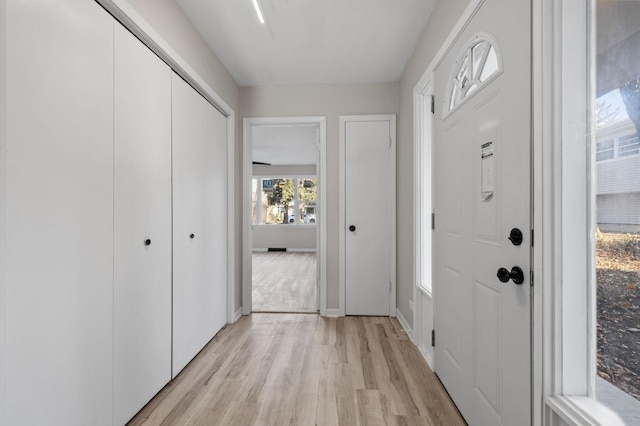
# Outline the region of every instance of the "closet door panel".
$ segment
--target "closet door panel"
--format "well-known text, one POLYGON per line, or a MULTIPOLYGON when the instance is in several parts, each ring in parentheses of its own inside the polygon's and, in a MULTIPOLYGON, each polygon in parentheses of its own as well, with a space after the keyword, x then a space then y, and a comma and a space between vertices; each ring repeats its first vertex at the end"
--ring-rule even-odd
POLYGON ((9 425, 112 425, 113 241, 113 19, 96 2, 80 0, 37 1, 33 0, 6 0, 2 23, 6 38, 6 160, 6 277, 4 377, 0 377, 5 393, 3 420, 9 425))
POLYGON ((124 424, 152 398, 171 378, 171 69, 121 25, 115 23, 115 60, 114 219, 114 425, 124 424))
POLYGON ((207 147, 207 172, 206 203, 207 219, 206 224, 207 228, 207 271, 208 281, 213 288, 212 308, 210 312, 210 321, 211 327, 209 333, 213 337, 226 323, 227 268, 227 207, 226 203, 227 191, 227 163, 226 118, 209 103, 209 129, 210 135, 207 147))
POLYGON ((172 94, 173 212, 173 375, 175 377, 211 338, 209 321, 213 298, 212 287, 208 284, 206 265, 207 261, 206 208, 206 181, 207 157, 205 149, 208 139, 209 117, 207 113, 207 102, 177 75, 172 73, 172 94))

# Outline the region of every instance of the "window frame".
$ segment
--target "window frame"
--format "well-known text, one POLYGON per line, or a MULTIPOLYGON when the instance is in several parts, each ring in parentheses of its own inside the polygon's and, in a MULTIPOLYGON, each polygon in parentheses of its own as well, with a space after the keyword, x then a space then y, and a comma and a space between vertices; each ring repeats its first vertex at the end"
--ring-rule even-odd
MULTIPOLYGON (((494 36, 488 32, 481 31, 473 35, 467 42, 458 54, 449 76, 446 89, 447 99, 445 108, 443 108, 443 118, 447 117, 461 107, 483 89, 503 73, 503 60, 500 46, 494 36), (476 88, 471 90, 472 85, 467 93, 456 105, 451 106, 452 93, 457 87, 454 81, 460 73, 464 62, 467 61, 467 69, 471 69, 473 74, 473 59, 472 54, 473 48, 481 42, 487 42, 494 49, 496 56, 498 69, 483 81, 473 79, 468 81, 476 84, 476 88)), ((486 57, 479 71, 480 76, 486 64, 486 57)))
POLYGON ((562 1, 544 0, 534 7, 534 192, 536 243, 534 247, 534 260, 536 296, 542 302, 534 306, 534 371, 540 372, 533 385, 542 389, 542 399, 533 403, 541 409, 534 416, 536 425, 622 425, 619 417, 595 398, 597 366, 595 247, 595 177, 597 139, 593 117, 595 101, 595 1, 567 0, 562 1))
MULTIPOLYGON (((296 212, 296 216, 299 216, 300 207, 299 192, 299 184, 300 180, 311 179, 316 179, 316 186, 319 183, 317 174, 297 174, 293 175, 283 174, 255 174, 251 176, 251 180, 257 179, 258 182, 256 190, 257 194, 256 198, 256 202, 261 202, 262 186, 262 180, 267 179, 292 179, 294 182, 294 211, 296 212)), ((256 222, 252 222, 250 226, 257 227, 272 227, 275 225, 287 225, 288 228, 303 227, 317 227, 317 222, 301 223, 297 220, 291 223, 275 223, 273 224, 261 223, 262 217, 261 210, 263 209, 259 208, 256 211, 256 222)), ((316 198, 316 210, 320 207, 316 198)), ((253 200, 251 203, 251 208, 253 208, 253 200)))

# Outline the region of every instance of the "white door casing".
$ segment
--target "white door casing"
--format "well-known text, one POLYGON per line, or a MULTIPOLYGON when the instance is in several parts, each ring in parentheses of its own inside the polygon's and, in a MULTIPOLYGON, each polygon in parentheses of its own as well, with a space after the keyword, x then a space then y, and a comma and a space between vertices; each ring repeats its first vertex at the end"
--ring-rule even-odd
POLYGON ((341 242, 340 271, 341 287, 341 315, 368 315, 395 316, 395 114, 374 116, 343 116, 340 121, 341 149, 341 221, 340 226, 341 242))
POLYGON ((435 70, 434 171, 435 248, 434 252, 435 348, 436 372, 467 421, 481 425, 506 425, 530 423, 531 414, 530 287, 530 169, 531 165, 530 32, 530 4, 528 0, 505 2, 486 0, 435 70), (449 83, 459 68, 464 55, 482 37, 493 43, 503 68, 449 113, 450 91, 449 83), (495 274, 502 267, 509 269, 518 265, 524 272, 524 282, 520 285, 500 282, 495 274), (516 247, 508 239, 512 227, 520 229, 524 237, 523 243, 516 247))
POLYGON ((317 125, 318 139, 317 145, 318 153, 318 160, 316 167, 318 189, 317 198, 316 246, 317 262, 317 303, 320 316, 327 316, 327 228, 326 221, 327 215, 326 196, 327 192, 326 151, 326 116, 302 116, 300 117, 275 117, 243 118, 243 180, 242 251, 242 315, 249 315, 252 311, 252 251, 253 243, 252 232, 253 228, 251 215, 252 207, 252 186, 253 170, 252 166, 253 144, 253 128, 261 126, 300 125, 317 125))

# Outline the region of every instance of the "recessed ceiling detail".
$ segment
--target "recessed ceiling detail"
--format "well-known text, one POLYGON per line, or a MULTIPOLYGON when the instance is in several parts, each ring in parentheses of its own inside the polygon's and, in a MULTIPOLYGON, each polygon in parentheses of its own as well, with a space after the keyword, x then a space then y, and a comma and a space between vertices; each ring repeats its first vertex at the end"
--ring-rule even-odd
POLYGON ((240 86, 255 86, 289 84, 351 84, 398 81, 437 0, 260 0, 259 4, 265 20, 264 24, 259 23, 252 0, 175 0, 240 86))

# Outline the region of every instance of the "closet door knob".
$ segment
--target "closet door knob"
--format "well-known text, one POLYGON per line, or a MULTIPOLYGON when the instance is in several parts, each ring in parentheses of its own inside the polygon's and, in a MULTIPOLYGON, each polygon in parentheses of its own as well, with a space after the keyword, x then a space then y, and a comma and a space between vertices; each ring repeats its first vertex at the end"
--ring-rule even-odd
POLYGON ((194 239, 195 237, 195 236, 192 232, 190 235, 190 239, 194 239))
POLYGON ((151 241, 150 239, 146 239, 145 242, 145 246, 149 246, 151 245, 151 241))

